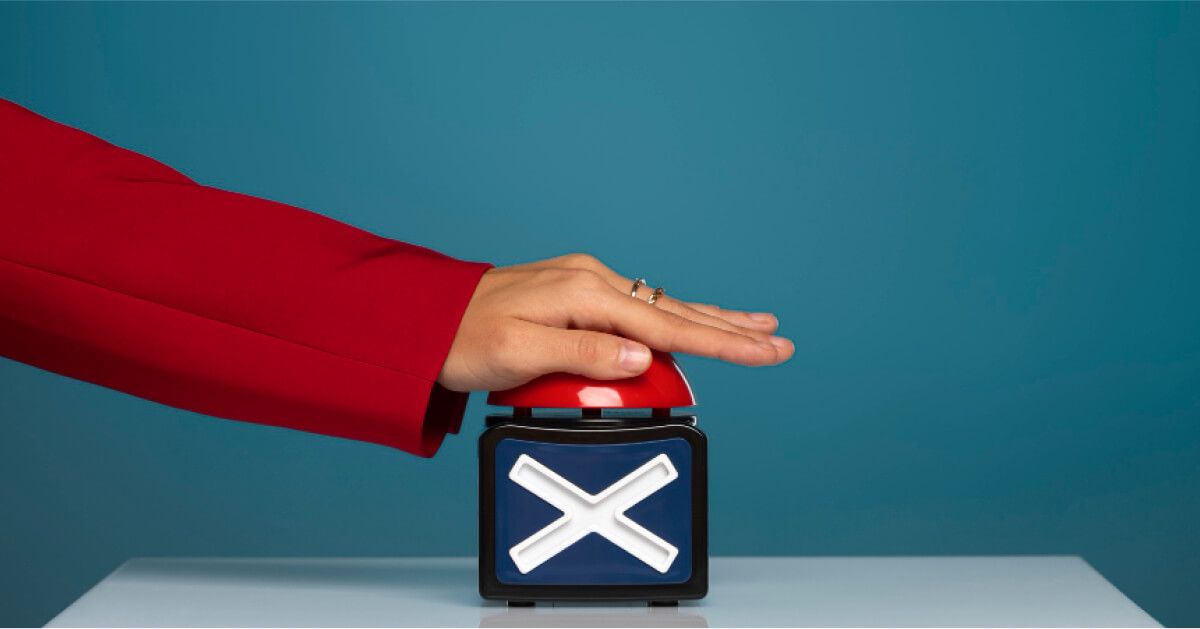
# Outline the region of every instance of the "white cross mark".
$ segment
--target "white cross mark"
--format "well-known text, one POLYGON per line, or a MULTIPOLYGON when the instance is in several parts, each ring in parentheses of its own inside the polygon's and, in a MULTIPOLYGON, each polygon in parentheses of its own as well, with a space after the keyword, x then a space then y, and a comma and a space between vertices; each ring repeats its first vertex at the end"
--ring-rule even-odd
POLYGON ((624 512, 678 477, 678 473, 666 453, 659 455, 597 494, 589 494, 526 454, 520 455, 509 473, 510 479, 563 512, 561 517, 511 548, 509 553, 521 573, 526 574, 592 532, 596 532, 661 573, 668 571, 679 549, 632 521, 624 512))

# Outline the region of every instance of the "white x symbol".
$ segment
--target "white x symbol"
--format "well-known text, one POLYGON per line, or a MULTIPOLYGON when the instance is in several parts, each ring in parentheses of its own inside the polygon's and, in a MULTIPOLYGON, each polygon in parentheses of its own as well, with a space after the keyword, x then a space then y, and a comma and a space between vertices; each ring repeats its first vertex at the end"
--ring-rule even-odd
POLYGON ((661 573, 668 571, 679 549, 632 521, 624 512, 678 477, 678 473, 666 453, 659 455, 597 494, 589 494, 526 454, 520 455, 509 473, 510 479, 563 512, 563 516, 511 548, 509 553, 521 573, 526 574, 592 532, 599 534, 661 573))

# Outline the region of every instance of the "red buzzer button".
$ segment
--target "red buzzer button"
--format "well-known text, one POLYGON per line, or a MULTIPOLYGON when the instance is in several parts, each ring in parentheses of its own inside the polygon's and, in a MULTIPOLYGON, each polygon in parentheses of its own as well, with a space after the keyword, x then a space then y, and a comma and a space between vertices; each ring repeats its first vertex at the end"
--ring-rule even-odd
POLYGON ((508 390, 490 392, 487 401, 490 405, 529 408, 647 408, 664 409, 693 406, 695 399, 690 386, 673 357, 669 353, 653 352, 650 367, 642 374, 632 378, 611 381, 595 380, 573 374, 559 373, 545 375, 520 386, 508 390))

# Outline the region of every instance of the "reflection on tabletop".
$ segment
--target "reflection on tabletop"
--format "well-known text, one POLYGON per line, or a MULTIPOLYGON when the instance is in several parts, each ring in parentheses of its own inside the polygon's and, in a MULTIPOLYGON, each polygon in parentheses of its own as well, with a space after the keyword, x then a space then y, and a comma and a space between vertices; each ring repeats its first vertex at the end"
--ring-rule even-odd
POLYGON ((508 607, 492 613, 490 609, 484 611, 479 626, 499 628, 518 627, 613 627, 617 628, 636 627, 708 627, 708 623, 698 607, 691 607, 685 602, 679 607, 651 607, 644 604, 637 605, 587 606, 568 606, 508 607))

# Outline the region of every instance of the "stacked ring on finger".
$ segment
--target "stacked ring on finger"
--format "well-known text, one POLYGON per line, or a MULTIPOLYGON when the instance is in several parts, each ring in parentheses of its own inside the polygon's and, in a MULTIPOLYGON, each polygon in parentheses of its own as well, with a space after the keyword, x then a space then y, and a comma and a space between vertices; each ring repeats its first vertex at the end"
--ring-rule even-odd
POLYGON ((651 305, 655 305, 658 300, 665 294, 665 289, 662 287, 656 287, 646 301, 651 305))
POLYGON ((631 297, 637 298, 637 293, 640 287, 645 286, 646 284, 645 278, 638 278, 633 282, 630 294, 631 297))
MULTIPOLYGON (((665 289, 662 287, 658 287, 653 290, 651 295, 647 299, 647 303, 654 306, 658 300, 665 294, 665 289)), ((647 285, 645 279, 646 278, 638 278, 633 283, 630 292, 631 297, 637 298, 637 293, 640 287, 647 285)))

